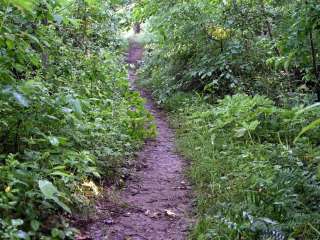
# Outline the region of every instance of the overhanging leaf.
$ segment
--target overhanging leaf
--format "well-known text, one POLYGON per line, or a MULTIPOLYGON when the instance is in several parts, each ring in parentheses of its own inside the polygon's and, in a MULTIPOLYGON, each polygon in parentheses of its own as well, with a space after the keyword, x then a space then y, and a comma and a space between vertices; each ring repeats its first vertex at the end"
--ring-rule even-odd
POLYGON ((46 180, 39 180, 38 183, 39 188, 42 193, 46 199, 52 200, 67 212, 71 214, 71 211, 69 207, 58 199, 58 197, 60 194, 60 192, 58 190, 50 181, 46 180))
POLYGON ((304 134, 308 131, 309 131, 319 126, 320 126, 320 119, 318 119, 314 121, 302 129, 301 131, 296 138, 295 137, 294 143, 304 134))

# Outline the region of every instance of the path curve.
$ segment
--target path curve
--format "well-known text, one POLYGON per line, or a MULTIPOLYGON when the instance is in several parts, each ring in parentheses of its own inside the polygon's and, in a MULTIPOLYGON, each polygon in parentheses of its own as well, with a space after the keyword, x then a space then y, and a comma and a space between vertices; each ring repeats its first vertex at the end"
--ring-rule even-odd
MULTIPOLYGON (((137 163, 141 166, 128 181, 126 187, 120 194, 120 201, 125 204, 127 208, 115 210, 113 216, 106 213, 105 219, 100 219, 100 221, 92 224, 87 228, 91 239, 126 240, 185 240, 191 223, 190 219, 190 205, 191 190, 184 177, 185 162, 176 152, 174 140, 174 134, 170 128, 165 114, 160 110, 156 106, 148 93, 140 89, 141 96, 146 98, 146 107, 154 116, 157 126, 158 134, 156 139, 146 141, 143 150, 137 155, 137 163)), ((136 41, 130 41, 130 49, 127 58, 129 64, 137 66, 137 62, 143 57, 143 49, 136 41)), ((135 89, 136 72, 135 66, 129 70, 129 80, 135 89)))

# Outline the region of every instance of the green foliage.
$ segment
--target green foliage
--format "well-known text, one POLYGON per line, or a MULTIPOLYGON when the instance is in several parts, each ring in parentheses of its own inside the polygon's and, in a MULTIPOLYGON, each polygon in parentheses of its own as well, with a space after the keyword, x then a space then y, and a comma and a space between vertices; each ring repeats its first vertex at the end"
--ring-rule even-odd
POLYGON ((199 98, 179 94, 168 99, 165 105, 169 104, 170 108, 175 110, 172 113, 172 122, 178 129, 178 142, 179 148, 191 161, 191 168, 189 173, 194 184, 197 196, 198 215, 199 219, 191 237, 193 239, 269 239, 268 235, 272 239, 318 239, 320 226, 319 217, 320 180, 318 174, 320 164, 318 143, 319 133, 314 129, 294 144, 293 141, 301 129, 307 122, 311 122, 320 116, 315 107, 301 113, 301 108, 287 109, 276 107, 273 102, 266 98, 259 96, 251 97, 244 95, 227 96, 217 104, 213 106, 204 102, 199 98))
MULTIPOLYGON (((312 122, 308 125, 304 127, 295 139, 295 142, 304 134, 307 132, 316 128, 320 125, 320 120, 318 119, 312 122)), ((320 103, 316 103, 312 105, 305 108, 298 112, 298 114, 301 114, 309 110, 319 106, 320 104, 320 103)))
POLYGON ((60 201, 58 197, 62 195, 61 194, 57 189, 50 181, 44 180, 39 180, 38 182, 39 188, 44 197, 49 200, 52 200, 67 212, 71 214, 71 212, 70 208, 60 201))
POLYGON ((122 59, 123 44, 118 34, 121 15, 117 10, 120 6, 119 1, 107 2, 99 0, 89 1, 62 1, 40 0, 35 1, 17 0, 0 0, 0 181, 0 239, 73 239, 76 231, 68 225, 68 217, 90 203, 90 196, 83 191, 83 184, 92 181, 98 182, 104 179, 111 181, 121 174, 120 168, 145 138, 155 134, 151 116, 144 107, 144 101, 138 94, 130 89, 127 80, 127 71, 122 59))
POLYGON ((281 104, 291 104, 295 100, 295 96, 299 97, 299 103, 303 102, 300 95, 308 96, 308 103, 314 99, 313 93, 319 93, 319 66, 318 55, 320 7, 318 1, 275 1, 271 0, 251 1, 246 0, 211 1, 207 0, 195 1, 159 1, 145 0, 138 3, 135 9, 134 15, 136 19, 147 21, 147 31, 152 32, 154 37, 147 46, 152 52, 151 56, 146 62, 146 76, 152 79, 158 94, 163 99, 177 90, 195 90, 204 92, 213 102, 227 94, 233 94, 240 91, 253 95, 258 94, 266 95, 281 104), (293 100, 287 102, 288 98, 293 100))
POLYGON ((198 213, 199 221, 191 237, 197 239, 319 239, 319 168, 319 111, 315 106, 302 108, 313 103, 316 97, 320 102, 319 40, 320 6, 317 0, 304 1, 246 0, 153 1, 143 0, 136 4, 134 15, 135 21, 146 21, 146 30, 151 37, 147 43, 148 54, 144 62, 142 73, 144 79, 143 84, 151 89, 158 102, 174 113, 173 121, 178 129, 180 150, 192 161, 190 173, 198 193, 198 213))

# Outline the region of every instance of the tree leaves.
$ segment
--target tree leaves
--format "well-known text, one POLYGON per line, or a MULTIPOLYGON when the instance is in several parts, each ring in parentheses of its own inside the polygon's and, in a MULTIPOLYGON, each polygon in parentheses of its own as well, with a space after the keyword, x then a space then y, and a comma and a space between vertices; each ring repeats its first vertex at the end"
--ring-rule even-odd
POLYGON ((32 11, 34 7, 38 1, 39 0, 5 0, 6 2, 15 6, 21 10, 23 10, 32 11))

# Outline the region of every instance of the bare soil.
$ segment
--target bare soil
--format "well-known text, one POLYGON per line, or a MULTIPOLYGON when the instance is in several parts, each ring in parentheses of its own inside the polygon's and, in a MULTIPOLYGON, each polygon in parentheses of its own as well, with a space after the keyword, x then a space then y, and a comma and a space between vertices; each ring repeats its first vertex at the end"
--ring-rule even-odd
MULTIPOLYGON (((156 138, 151 140, 146 141, 143 149, 137 155, 136 163, 137 168, 127 181, 126 185, 119 193, 118 197, 113 197, 113 201, 110 201, 110 196, 106 199, 97 204, 98 219, 91 222, 87 222, 81 239, 136 240, 186 240, 191 223, 191 190, 184 176, 185 162, 177 152, 175 146, 174 133, 170 128, 165 113, 158 108, 147 91, 139 89, 140 93, 146 100, 146 107, 154 116, 157 126, 158 134, 156 138)), ((137 89, 135 85, 136 75, 136 68, 138 61, 142 59, 143 55, 143 49, 139 43, 131 41, 127 58, 127 62, 133 66, 129 71, 128 77, 133 87, 137 89)))

